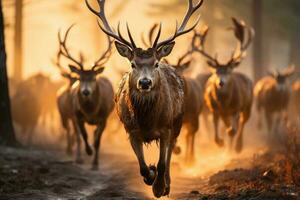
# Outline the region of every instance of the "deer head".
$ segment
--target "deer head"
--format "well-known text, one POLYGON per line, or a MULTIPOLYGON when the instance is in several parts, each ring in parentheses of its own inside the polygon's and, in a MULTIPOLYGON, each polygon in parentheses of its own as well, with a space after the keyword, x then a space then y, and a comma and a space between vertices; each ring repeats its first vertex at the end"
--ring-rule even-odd
MULTIPOLYGON (((179 57, 176 64, 170 64, 170 62, 166 59, 164 59, 164 62, 170 65, 176 69, 176 72, 182 75, 186 69, 188 69, 191 63, 192 59, 187 59, 192 53, 191 49, 188 49, 183 55, 179 57)), ((152 43, 153 43, 154 35, 155 32, 158 27, 158 24, 154 24, 149 31, 148 36, 148 40, 145 39, 144 35, 142 35, 142 40, 143 44, 147 47, 151 47, 152 43)))
POLYGON ((62 56, 70 62, 68 66, 71 72, 71 74, 63 70, 61 74, 65 77, 71 80, 75 81, 79 80, 80 90, 80 95, 84 98, 88 98, 96 91, 97 87, 96 77, 104 71, 103 65, 107 62, 111 54, 111 46, 112 42, 108 36, 107 38, 108 42, 108 46, 106 50, 96 62, 89 69, 85 69, 84 66, 85 59, 82 53, 80 53, 79 59, 75 59, 70 53, 66 45, 67 39, 70 31, 73 26, 70 26, 66 32, 63 38, 62 38, 60 30, 58 34, 59 46, 59 50, 57 56, 57 65, 61 69, 63 69, 60 63, 60 59, 62 56))
POLYGON ((281 85, 285 84, 287 79, 295 73, 295 67, 296 66, 292 65, 287 67, 283 70, 281 70, 281 71, 277 69, 270 72, 269 73, 270 76, 274 78, 279 85, 281 85))
POLYGON ((134 41, 131 33, 127 23, 127 33, 130 41, 126 40, 122 35, 120 29, 120 24, 118 25, 117 32, 110 26, 106 18, 104 8, 105 4, 105 0, 97 0, 100 10, 99 12, 95 10, 89 5, 88 0, 86 0, 86 4, 90 11, 94 13, 102 22, 103 26, 98 23, 103 32, 115 39, 115 44, 118 51, 120 55, 126 58, 130 61, 132 67, 130 81, 136 85, 136 89, 141 92, 149 92, 156 86, 159 81, 158 68, 160 68, 160 63, 161 59, 169 55, 174 47, 176 38, 191 31, 198 24, 199 18, 196 22, 191 28, 185 29, 188 22, 193 13, 202 5, 203 1, 204 0, 200 0, 194 7, 192 0, 187 1, 189 2, 188 10, 182 22, 178 28, 176 23, 176 28, 173 36, 172 36, 167 39, 159 42, 162 26, 160 23, 157 34, 154 40, 151 44, 151 47, 147 48, 146 50, 138 47, 137 46, 134 41))
POLYGON ((238 42, 237 46, 235 50, 232 54, 230 60, 222 64, 218 59, 217 55, 214 57, 207 53, 204 47, 209 28, 206 26, 204 27, 198 32, 195 31, 192 41, 192 51, 197 52, 204 56, 207 60, 207 64, 215 71, 214 75, 217 80, 217 87, 221 88, 227 85, 230 80, 231 76, 230 75, 233 69, 239 66, 242 61, 245 57, 247 48, 249 47, 254 36, 254 30, 250 27, 246 26, 245 21, 240 21, 232 17, 232 21, 234 26, 235 27, 231 28, 234 32, 235 37, 237 38, 238 42))

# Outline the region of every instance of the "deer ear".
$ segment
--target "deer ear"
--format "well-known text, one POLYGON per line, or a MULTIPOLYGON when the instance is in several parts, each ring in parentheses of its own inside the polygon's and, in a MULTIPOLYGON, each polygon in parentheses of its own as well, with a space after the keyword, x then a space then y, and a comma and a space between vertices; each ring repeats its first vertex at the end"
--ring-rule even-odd
POLYGON ((99 74, 103 72, 105 68, 103 67, 101 67, 95 70, 96 75, 97 74, 99 74))
POLYGON ((71 64, 68 65, 71 71, 72 72, 78 74, 80 74, 80 70, 76 67, 73 65, 69 65, 71 64))
POLYGON ((175 41, 172 42, 167 44, 163 46, 159 49, 158 48, 157 55, 159 59, 160 59, 169 55, 172 51, 175 44, 175 41))
POLYGON ((120 55, 129 59, 130 61, 132 58, 133 54, 131 49, 125 45, 117 41, 115 41, 115 45, 120 55))

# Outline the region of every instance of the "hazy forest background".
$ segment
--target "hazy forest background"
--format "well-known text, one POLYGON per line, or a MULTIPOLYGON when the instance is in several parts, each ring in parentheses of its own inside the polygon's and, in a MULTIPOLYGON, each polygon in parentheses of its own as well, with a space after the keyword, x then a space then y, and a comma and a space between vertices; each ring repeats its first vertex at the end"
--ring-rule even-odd
MULTIPOLYGON (((88 57, 95 57, 101 50, 103 45, 101 42, 104 36, 96 25, 96 19, 87 9, 83 0, 15 0, 3 0, 7 52, 8 56, 8 68, 9 76, 19 80, 39 71, 50 75, 54 80, 60 77, 51 61, 57 50, 57 32, 59 28, 65 30, 72 22, 77 24, 71 36, 73 51, 84 50, 88 57)), ((300 26, 300 1, 296 0, 206 0, 201 12, 202 16, 201 24, 207 24, 212 28, 207 44, 210 51, 215 52, 220 52, 220 57, 226 59, 230 52, 226 46, 233 48, 234 37, 226 29, 231 25, 230 17, 234 16, 243 19, 254 27, 256 31, 256 36, 251 55, 242 66, 242 70, 257 78, 263 75, 267 69, 284 67, 291 63, 299 66, 300 40, 299 36, 300 26)), ((148 31, 153 23, 162 21, 165 35, 173 31, 177 17, 178 12, 184 12, 186 2, 182 0, 156 0, 152 1, 117 0, 107 3, 107 12, 111 21, 116 26, 119 20, 124 23, 128 21, 135 36, 140 41, 140 34, 148 31)), ((117 56, 111 61, 113 66, 105 72, 111 73, 112 68, 121 68, 126 67, 124 60, 117 56)), ((178 47, 173 55, 174 59, 181 54, 178 47)), ((190 37, 185 37, 176 44, 181 45, 190 37)), ((200 69, 205 71, 205 64, 200 69)), ((197 66, 202 60, 198 59, 197 66)), ((195 70, 199 71, 199 67, 195 70)))

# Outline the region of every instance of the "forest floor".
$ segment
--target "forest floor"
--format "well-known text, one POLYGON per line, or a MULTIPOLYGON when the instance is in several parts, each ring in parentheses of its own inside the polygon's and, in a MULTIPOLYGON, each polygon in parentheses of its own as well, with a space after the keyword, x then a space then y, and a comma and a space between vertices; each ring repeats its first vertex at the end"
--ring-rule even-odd
MULTIPOLYGON (((84 165, 78 165, 74 163, 71 158, 65 156, 63 152, 35 149, 17 149, 5 147, 0 147, 0 200, 18 199, 27 200, 65 199, 69 200, 74 199, 83 199, 92 200, 97 199, 122 200, 133 200, 154 199, 151 193, 151 187, 145 186, 139 174, 137 162, 128 155, 116 154, 109 154, 105 152, 101 154, 101 165, 99 171, 92 171, 88 162, 84 165)), ((243 162, 252 167, 241 168, 240 160, 233 160, 226 170, 220 171, 205 177, 188 177, 178 174, 172 176, 172 182, 171 195, 161 199, 196 200, 224 200, 229 199, 240 200, 244 199, 259 200, 279 200, 300 199, 300 187, 293 184, 288 174, 288 166, 283 156, 274 156, 270 154, 264 154, 243 162)), ((173 162, 172 167, 174 169, 178 168, 177 164, 173 162)))

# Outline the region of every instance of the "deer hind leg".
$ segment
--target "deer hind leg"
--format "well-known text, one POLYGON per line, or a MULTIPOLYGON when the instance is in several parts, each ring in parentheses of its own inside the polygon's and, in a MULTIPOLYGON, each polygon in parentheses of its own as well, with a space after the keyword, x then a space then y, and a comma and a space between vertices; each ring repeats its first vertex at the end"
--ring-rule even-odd
POLYGON ((272 117, 273 113, 267 112, 265 109, 265 114, 264 112, 265 116, 267 125, 267 138, 268 142, 271 142, 272 138, 273 121, 272 117))
POLYGON ((230 118, 226 118, 224 121, 227 128, 226 131, 229 136, 229 144, 231 150, 233 146, 234 135, 235 136, 238 130, 239 124, 240 115, 241 114, 237 113, 235 114, 230 118))
POLYGON ((174 148, 176 143, 176 139, 174 140, 172 139, 170 144, 171 146, 172 147, 168 149, 168 157, 166 170, 165 177, 166 181, 166 185, 165 194, 164 192, 163 196, 169 195, 170 191, 171 178, 170 177, 170 166, 172 153, 172 149, 174 148))
POLYGON ((92 170, 98 170, 99 151, 101 142, 102 135, 106 125, 106 121, 102 122, 97 126, 97 127, 94 134, 94 147, 95 153, 93 163, 92 170))
MULTIPOLYGON (((140 173, 144 178, 144 182, 148 185, 152 185, 156 177, 157 173, 156 167, 154 166, 152 166, 148 167, 146 163, 144 158, 143 143, 141 140, 131 136, 130 139, 130 143, 138 160, 140 169, 140 173)), ((133 135, 133 133, 128 134, 131 135, 133 135)))
POLYGON ((172 151, 173 143, 171 137, 171 130, 167 130, 167 131, 161 134, 162 135, 160 139, 160 152, 159 161, 157 165, 157 175, 152 187, 152 189, 153 193, 156 198, 159 198, 167 193, 166 188, 168 188, 166 180, 166 171, 168 168, 168 162, 170 159, 171 154, 170 152, 172 151))
POLYGON ((188 130, 186 139, 187 143, 186 150, 186 162, 188 165, 192 165, 195 161, 194 149, 195 137, 196 133, 198 129, 199 125, 198 119, 196 120, 195 120, 191 123, 188 124, 187 129, 188 130))
POLYGON ((243 135, 244 127, 247 121, 249 120, 250 116, 251 109, 252 108, 248 109, 240 114, 239 123, 239 125, 237 137, 237 141, 235 149, 237 153, 240 153, 242 151, 243 147, 243 135))
POLYGON ((66 137, 67 143, 66 152, 68 155, 72 155, 72 139, 69 122, 70 121, 66 120, 65 121, 63 124, 64 129, 65 127, 66 133, 66 137))
POLYGON ((219 122, 219 118, 218 114, 214 113, 213 116, 214 129, 215 133, 215 140, 216 144, 220 147, 223 147, 224 145, 224 140, 219 137, 219 126, 218 128, 219 122))

